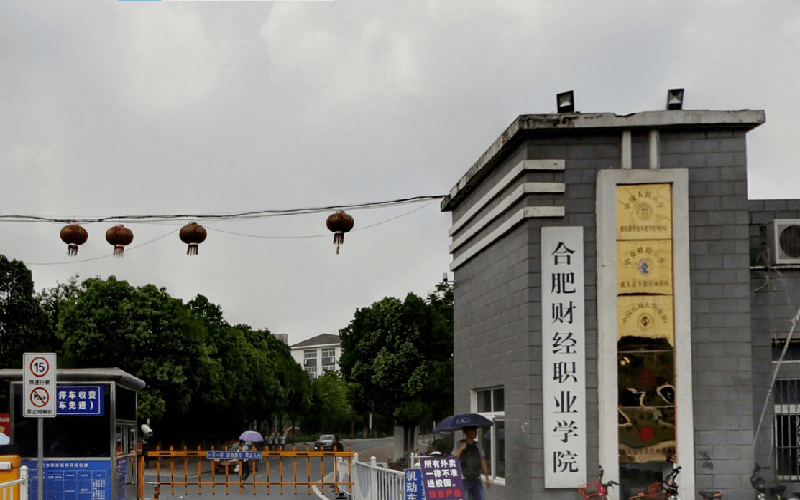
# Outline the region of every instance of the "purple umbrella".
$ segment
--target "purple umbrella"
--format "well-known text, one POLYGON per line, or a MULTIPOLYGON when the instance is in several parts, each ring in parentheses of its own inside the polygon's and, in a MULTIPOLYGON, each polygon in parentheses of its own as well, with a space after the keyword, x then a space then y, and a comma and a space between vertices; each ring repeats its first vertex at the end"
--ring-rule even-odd
POLYGON ((239 440, 242 441, 259 442, 263 442, 263 437, 259 432, 252 430, 248 430, 240 435, 239 440))

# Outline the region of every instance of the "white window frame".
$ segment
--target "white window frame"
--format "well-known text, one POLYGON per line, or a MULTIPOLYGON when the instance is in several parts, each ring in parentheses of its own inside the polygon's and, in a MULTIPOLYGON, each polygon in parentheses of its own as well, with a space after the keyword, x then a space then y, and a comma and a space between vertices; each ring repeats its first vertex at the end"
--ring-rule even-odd
POLYGON ((331 359, 333 362, 329 364, 322 364, 322 372, 324 373, 328 371, 335 371, 337 362, 335 355, 336 351, 335 348, 322 348, 321 351, 321 358, 320 358, 322 362, 327 359, 331 359), (325 355, 329 353, 331 355, 325 355))
MULTIPOLYGON (((497 453, 497 441, 496 430, 497 422, 505 422, 505 410, 501 411, 481 412, 478 411, 478 393, 484 391, 493 391, 499 389, 504 389, 503 385, 476 389, 471 390, 471 411, 485 417, 495 423, 490 428, 491 452, 491 457, 487 465, 490 481, 494 484, 505 485, 505 477, 499 477, 496 475, 497 453)), ((480 432, 476 439, 480 443, 483 439, 483 437, 480 432)), ((492 404, 492 408, 494 411, 494 398, 492 394, 491 400, 492 404)), ((504 408, 505 406, 505 394, 504 396, 504 408)), ((505 463, 505 456, 503 458, 505 463)))
POLYGON ((304 359, 318 358, 316 349, 307 349, 305 350, 304 351, 304 359))

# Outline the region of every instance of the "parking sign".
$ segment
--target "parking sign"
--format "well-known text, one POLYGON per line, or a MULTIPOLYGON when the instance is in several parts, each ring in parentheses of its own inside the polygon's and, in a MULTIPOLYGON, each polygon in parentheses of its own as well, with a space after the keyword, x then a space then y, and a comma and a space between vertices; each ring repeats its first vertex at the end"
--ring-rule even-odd
POLYGON ((56 417, 56 353, 25 353, 23 357, 23 416, 43 418, 56 417))

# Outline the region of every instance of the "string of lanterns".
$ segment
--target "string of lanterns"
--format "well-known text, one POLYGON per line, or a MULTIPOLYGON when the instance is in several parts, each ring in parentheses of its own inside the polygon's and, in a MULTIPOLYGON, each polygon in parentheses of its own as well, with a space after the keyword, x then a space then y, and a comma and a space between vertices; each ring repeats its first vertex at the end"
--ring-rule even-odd
MULTIPOLYGON (((334 243, 336 247, 336 254, 339 255, 339 246, 344 243, 344 234, 353 229, 354 225, 354 218, 340 210, 326 218, 326 225, 329 230, 334 233, 334 243)), ((191 221, 180 229, 179 236, 182 242, 188 244, 187 255, 198 255, 199 249, 199 244, 206 240, 207 232, 203 226, 191 221)), ((68 245, 68 256, 77 256, 79 246, 85 243, 88 239, 88 231, 79 224, 73 223, 63 227, 60 232, 60 239, 68 245)), ((120 224, 112 227, 106 231, 106 241, 114 247, 113 256, 120 257, 124 256, 124 248, 133 241, 134 236, 131 230, 120 224)))

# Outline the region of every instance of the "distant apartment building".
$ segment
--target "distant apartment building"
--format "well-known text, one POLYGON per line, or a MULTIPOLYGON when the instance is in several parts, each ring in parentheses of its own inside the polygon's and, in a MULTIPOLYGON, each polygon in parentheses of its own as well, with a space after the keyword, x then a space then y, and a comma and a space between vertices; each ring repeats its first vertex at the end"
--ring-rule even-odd
POLYGON ((339 370, 339 360, 341 356, 341 340, 338 335, 330 334, 322 334, 312 338, 291 346, 292 357, 306 370, 312 380, 328 371, 335 371, 339 370))

